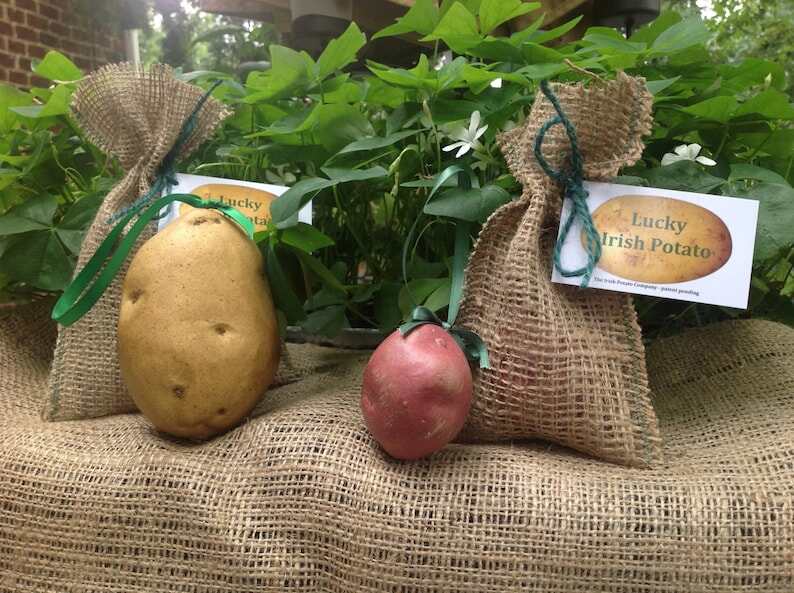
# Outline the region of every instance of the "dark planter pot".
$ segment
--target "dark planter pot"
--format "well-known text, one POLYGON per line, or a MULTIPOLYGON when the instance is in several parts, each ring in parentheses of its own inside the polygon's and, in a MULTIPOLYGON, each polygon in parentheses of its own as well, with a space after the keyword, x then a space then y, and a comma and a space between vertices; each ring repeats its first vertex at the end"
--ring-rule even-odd
POLYGON ((344 330, 337 336, 331 338, 308 333, 299 327, 290 326, 287 330, 286 342, 291 343, 306 343, 347 349, 366 350, 371 350, 376 348, 388 335, 376 329, 354 328, 349 328, 344 330))

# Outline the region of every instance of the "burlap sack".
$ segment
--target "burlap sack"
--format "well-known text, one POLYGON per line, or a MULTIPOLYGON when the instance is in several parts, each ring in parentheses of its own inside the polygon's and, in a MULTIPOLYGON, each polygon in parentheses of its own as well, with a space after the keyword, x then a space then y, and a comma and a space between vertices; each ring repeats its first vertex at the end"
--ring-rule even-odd
POLYGON ((451 445, 425 461, 402 463, 385 458, 362 425, 358 403, 361 373, 366 355, 299 349, 293 354, 318 370, 300 382, 271 391, 250 422, 210 442, 193 446, 154 435, 145 419, 133 414, 73 422, 45 423, 36 416, 47 381, 48 360, 41 355, 49 334, 35 323, 0 323, 0 591, 18 593, 282 593, 286 592, 365 593, 503 593, 529 590, 545 593, 792 593, 794 582, 794 330, 764 321, 729 322, 660 341, 649 348, 648 363, 665 451, 665 462, 650 470, 628 469, 547 444, 451 445))
MULTIPOLYGON (((499 140, 512 172, 525 188, 521 198, 498 209, 485 224, 471 257, 459 323, 477 332, 488 344, 492 368, 478 372, 470 417, 460 438, 473 441, 494 441, 528 438, 544 438, 614 462, 647 468, 660 460, 661 446, 655 413, 650 402, 641 333, 630 296, 598 290, 588 290, 551 283, 552 254, 560 218, 562 188, 549 179, 534 159, 533 148, 538 129, 556 113, 548 100, 539 92, 525 126, 503 134, 499 140)), ((576 128, 588 180, 609 180, 624 166, 635 162, 643 152, 641 137, 650 131, 652 98, 643 80, 622 75, 607 84, 552 86, 566 113, 576 128)), ((563 126, 554 126, 547 134, 542 153, 556 170, 564 167, 571 148, 563 126)))
MULTIPOLYGON (((113 226, 108 221, 111 216, 130 204, 147 191, 163 158, 172 148, 186 120, 194 110, 204 92, 201 88, 178 81, 170 67, 162 65, 154 66, 147 71, 128 64, 106 66, 91 75, 79 85, 74 95, 72 107, 74 118, 92 142, 106 153, 117 158, 125 173, 123 178, 106 197, 85 238, 78 261, 78 271, 88 261, 113 226)), ((59 330, 49 397, 43 412, 44 417, 51 420, 78 419, 132 411, 135 407, 123 384, 117 360, 116 333, 122 282, 130 261, 138 246, 155 233, 157 223, 152 223, 142 235, 126 263, 104 295, 88 314, 72 326, 59 330)), ((199 112, 195 129, 178 157, 185 158, 209 137, 227 113, 220 102, 210 98, 199 112)))

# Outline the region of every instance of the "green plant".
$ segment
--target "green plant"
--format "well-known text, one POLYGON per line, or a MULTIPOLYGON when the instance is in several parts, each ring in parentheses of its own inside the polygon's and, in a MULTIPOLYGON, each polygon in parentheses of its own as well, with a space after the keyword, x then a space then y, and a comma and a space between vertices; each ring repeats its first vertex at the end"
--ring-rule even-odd
MULTIPOLYGON (((542 18, 509 37, 498 34, 498 25, 539 5, 505 0, 419 1, 403 18, 375 36, 417 33, 430 45, 411 70, 367 62, 365 70, 350 71, 367 39, 354 24, 317 59, 277 44, 270 47, 271 70, 251 73, 243 85, 229 78, 213 94, 234 108, 235 114, 185 168, 189 171, 217 176, 292 185, 292 189, 274 205, 272 227, 258 236, 278 304, 289 320, 314 332, 332 334, 350 325, 392 330, 418 302, 439 313, 449 304, 449 270, 457 220, 478 225, 495 209, 520 191, 494 142, 497 132, 522 123, 540 80, 587 81, 585 69, 607 78, 619 70, 645 77, 655 97, 655 124, 641 162, 623 175, 619 181, 726 195, 748 196, 761 201, 761 216, 754 269, 751 308, 747 313, 672 301, 637 299, 642 322, 649 336, 739 315, 762 316, 794 323, 792 226, 794 215, 792 156, 794 152, 794 110, 786 93, 785 70, 775 62, 750 58, 735 64, 716 63, 705 47, 711 35, 700 20, 668 12, 627 39, 613 29, 591 27, 581 40, 560 45, 558 39, 577 24, 575 20, 550 30, 542 30, 542 18), (426 205, 427 197, 439 174, 453 164, 466 167, 473 189, 447 185, 426 205), (696 143, 718 164, 711 168, 689 160, 662 166, 662 158, 680 145, 696 143), (466 137, 474 113, 488 126, 466 155, 444 149, 466 137), (402 248, 410 227, 421 216, 417 243, 411 245, 406 288, 402 276, 402 248), (310 198, 314 202, 315 226, 298 224, 294 212, 310 198)), ((201 84, 209 84, 212 73, 185 74, 201 84)))
POLYGON ((114 169, 97 149, 87 141, 68 114, 73 88, 82 75, 79 69, 61 54, 51 52, 33 67, 35 73, 54 82, 49 89, 35 88, 25 92, 0 84, 0 300, 6 300, 41 291, 54 292, 62 290, 70 280, 85 230, 92 221, 104 195, 114 183, 114 169))

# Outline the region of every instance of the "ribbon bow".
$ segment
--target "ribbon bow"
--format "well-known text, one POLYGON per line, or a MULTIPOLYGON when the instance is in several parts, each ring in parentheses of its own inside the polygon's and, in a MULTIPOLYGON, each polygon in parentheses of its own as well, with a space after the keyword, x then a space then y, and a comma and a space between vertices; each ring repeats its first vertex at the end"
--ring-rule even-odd
POLYGON ((418 306, 413 309, 410 320, 400 326, 399 330, 404 336, 420 326, 427 324, 434 324, 440 326, 450 334, 470 361, 478 363, 481 369, 490 368, 487 346, 480 336, 474 332, 458 326, 451 325, 438 317, 428 307, 418 306))
POLYGON ((565 196, 569 199, 572 206, 570 213, 565 221, 554 249, 553 262, 556 269, 563 277, 583 276, 581 288, 587 287, 593 272, 601 257, 602 249, 600 235, 596 229, 587 203, 588 193, 584 188, 583 160, 578 142, 576 129, 563 110, 558 98, 551 89, 548 82, 544 80, 540 85, 541 90, 551 103, 557 114, 544 123, 536 135, 534 147, 534 155, 541 167, 548 176, 565 187, 565 196), (543 155, 541 150, 546 134, 553 126, 563 124, 571 146, 570 165, 567 171, 553 169, 543 155), (586 249, 588 256, 587 265, 574 270, 565 269, 561 263, 561 251, 574 222, 580 220, 587 240, 586 249))

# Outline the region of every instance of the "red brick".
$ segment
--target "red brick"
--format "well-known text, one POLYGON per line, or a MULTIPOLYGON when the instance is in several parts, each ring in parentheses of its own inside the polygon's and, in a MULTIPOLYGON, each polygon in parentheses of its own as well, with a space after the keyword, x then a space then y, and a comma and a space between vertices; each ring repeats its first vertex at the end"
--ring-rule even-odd
POLYGON ((20 24, 25 22, 25 14, 23 11, 14 9, 10 7, 6 7, 6 21, 8 22, 20 24))
POLYGON ((8 35, 8 36, 12 35, 13 30, 11 24, 7 22, 3 21, 0 21, 0 35, 8 35))
POLYGON ((0 68, 8 70, 9 69, 13 69, 15 66, 15 60, 14 56, 4 53, 0 53, 0 68))
POLYGON ((14 40, 8 39, 8 52, 18 55, 26 55, 26 47, 24 43, 14 40))
POLYGON ((15 0, 16 7, 36 12, 37 8, 37 3, 33 0, 15 0))
POLYGON ((32 58, 36 58, 40 59, 44 58, 48 50, 42 46, 36 45, 28 45, 27 55, 32 58))
POLYGON ((27 25, 33 28, 41 30, 46 30, 48 25, 47 19, 43 18, 32 13, 28 13, 26 16, 27 25))
POLYGON ((57 21, 51 21, 49 25, 49 31, 60 37, 68 37, 69 33, 69 28, 63 24, 57 21))
POLYGON ((29 58, 22 56, 17 56, 17 69, 21 71, 31 71, 31 61, 29 58))
POLYGON ((48 4, 40 0, 39 5, 39 14, 48 18, 55 20, 61 19, 61 14, 60 10, 56 7, 48 4))
POLYGON ((93 70, 93 61, 89 59, 79 56, 74 56, 73 61, 79 68, 85 71, 93 70))
POLYGON ((59 42, 57 37, 49 33, 43 32, 39 32, 39 41, 46 46, 53 48, 57 46, 59 42))
POLYGON ((0 81, 6 81, 7 79, 7 71, 3 69, 0 69, 0 81))
POLYGON ((28 74, 14 71, 9 73, 9 80, 11 83, 26 87, 29 85, 29 80, 30 78, 28 74))
POLYGON ((78 45, 74 42, 67 40, 61 40, 60 47, 63 51, 67 53, 74 54, 78 53, 78 45))
POLYGON ((22 40, 29 41, 38 41, 38 35, 36 31, 27 27, 19 25, 16 25, 15 28, 16 37, 22 40))

